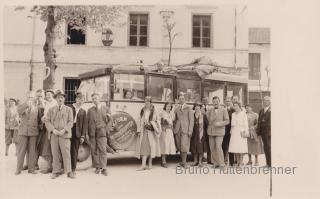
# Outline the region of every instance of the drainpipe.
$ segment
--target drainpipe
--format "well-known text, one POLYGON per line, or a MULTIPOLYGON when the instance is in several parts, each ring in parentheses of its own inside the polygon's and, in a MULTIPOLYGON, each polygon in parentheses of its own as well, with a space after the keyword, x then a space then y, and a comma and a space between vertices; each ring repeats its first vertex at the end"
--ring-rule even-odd
POLYGON ((31 48, 31 53, 30 66, 30 70, 29 81, 30 79, 29 85, 29 89, 30 91, 33 90, 33 86, 34 68, 33 59, 34 61, 34 48, 35 32, 36 21, 36 17, 35 12, 32 17, 33 21, 32 39, 31 48))

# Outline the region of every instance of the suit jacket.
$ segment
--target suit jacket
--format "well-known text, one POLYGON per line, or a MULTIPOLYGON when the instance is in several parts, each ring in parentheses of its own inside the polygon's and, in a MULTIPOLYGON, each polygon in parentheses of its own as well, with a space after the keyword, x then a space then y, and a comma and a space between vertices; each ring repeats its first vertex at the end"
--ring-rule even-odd
POLYGON ((226 109, 222 107, 217 108, 217 112, 215 111, 216 109, 214 108, 210 109, 208 113, 208 119, 209 123, 208 127, 207 134, 211 136, 224 136, 225 134, 225 126, 230 123, 228 113, 226 109), (216 124, 218 122, 221 124, 216 124))
POLYGON ((194 123, 194 119, 193 110, 188 105, 184 105, 182 111, 180 105, 179 107, 175 109, 175 115, 176 115, 174 132, 175 134, 179 133, 180 130, 180 128, 183 134, 187 134, 190 136, 192 135, 194 123))
POLYGON ((85 138, 87 133, 87 120, 86 111, 82 108, 79 109, 78 114, 76 114, 76 110, 74 106, 72 105, 70 106, 73 112, 73 121, 74 121, 76 116, 77 116, 76 121, 76 123, 74 123, 75 133, 76 138, 80 138, 81 137, 85 138))
POLYGON ((61 108, 60 112, 59 110, 59 106, 57 105, 48 110, 47 117, 45 124, 49 134, 49 138, 50 138, 51 134, 54 129, 59 130, 60 130, 64 129, 65 131, 64 135, 61 136, 64 138, 71 138, 72 134, 71 130, 73 126, 73 116, 72 109, 69 107, 65 105, 62 105, 61 108))
POLYGON ((112 120, 110 110, 108 107, 101 105, 101 106, 97 112, 97 110, 95 106, 91 107, 88 111, 87 115, 87 119, 88 135, 91 137, 106 137, 107 135, 106 133, 109 131, 112 125, 112 120), (106 131, 96 131, 96 129, 100 129, 101 128, 105 128, 108 130, 106 131), (96 132, 98 133, 100 132, 104 134, 96 134, 96 132))
POLYGON ((271 136, 271 108, 270 108, 265 112, 267 113, 264 113, 264 109, 261 109, 259 113, 258 123, 257 132, 258 135, 264 135, 271 136))
POLYGON ((20 123, 21 121, 18 131, 18 135, 31 136, 38 136, 39 132, 39 130, 38 128, 41 121, 41 116, 38 108, 36 107, 33 109, 29 111, 28 110, 28 105, 25 103, 18 107, 18 111, 20 118, 20 123))
POLYGON ((226 134, 230 134, 231 128, 232 116, 232 112, 233 114, 234 110, 231 106, 229 110, 226 108, 228 113, 229 119, 229 125, 228 123, 225 127, 225 132, 226 134))

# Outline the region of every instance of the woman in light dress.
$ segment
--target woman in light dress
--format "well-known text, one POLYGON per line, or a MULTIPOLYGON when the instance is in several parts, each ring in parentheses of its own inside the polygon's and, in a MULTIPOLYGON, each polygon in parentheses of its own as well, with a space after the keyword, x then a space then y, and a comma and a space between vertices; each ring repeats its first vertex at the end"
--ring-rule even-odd
POLYGON ((233 103, 233 107, 235 111, 232 115, 231 130, 230 132, 231 136, 229 146, 229 153, 235 153, 237 162, 237 166, 243 166, 243 155, 247 153, 248 153, 248 149, 247 138, 249 135, 248 125, 248 121, 246 113, 241 109, 241 104, 238 102, 233 103))
POLYGON ((248 124, 250 137, 248 139, 247 137, 248 146, 248 150, 249 160, 247 164, 248 165, 252 165, 252 155, 256 156, 255 157, 255 166, 259 166, 258 155, 264 153, 262 141, 261 137, 257 135, 256 131, 258 120, 258 114, 252 111, 252 107, 249 105, 247 105, 245 106, 248 119, 248 124))
POLYGON ((161 121, 161 125, 162 131, 160 137, 160 148, 162 160, 161 165, 162 167, 166 168, 168 167, 166 161, 166 159, 167 155, 171 155, 176 154, 176 150, 174 137, 173 130, 173 122, 175 118, 175 114, 172 111, 173 107, 172 103, 168 102, 164 104, 164 106, 163 110, 160 115, 161 121))
MULTIPOLYGON (((40 133, 42 133, 45 135, 40 135, 41 139, 41 144, 39 148, 40 154, 39 154, 47 163, 47 165, 45 169, 41 171, 40 172, 44 174, 50 173, 52 170, 52 157, 51 146, 49 138, 49 133, 45 127, 44 124, 43 127, 43 128, 40 133)), ((42 105, 44 110, 42 111, 44 112, 42 118, 41 117, 42 124, 46 123, 45 122, 48 110, 53 107, 57 105, 57 102, 53 97, 55 93, 54 90, 50 89, 46 90, 45 89, 44 95, 45 93, 45 100, 43 104, 42 105)))
POLYGON ((136 157, 140 159, 142 156, 142 164, 138 171, 141 171, 152 168, 152 159, 155 157, 160 157, 160 149, 159 138, 161 131, 160 118, 158 117, 153 104, 152 103, 152 99, 148 95, 145 99, 145 106, 141 109, 140 116, 140 123, 138 132, 139 136, 137 140, 136 151, 136 157), (148 163, 148 168, 146 165, 148 157, 149 158, 148 163))

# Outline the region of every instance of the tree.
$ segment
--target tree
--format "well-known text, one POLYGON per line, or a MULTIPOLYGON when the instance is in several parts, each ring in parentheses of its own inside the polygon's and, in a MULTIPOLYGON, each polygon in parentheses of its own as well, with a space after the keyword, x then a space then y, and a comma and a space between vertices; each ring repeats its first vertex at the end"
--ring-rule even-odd
POLYGON ((163 25, 163 26, 167 33, 166 33, 165 37, 167 37, 169 41, 169 47, 168 62, 168 66, 170 66, 171 61, 171 57, 172 47, 174 40, 179 34, 180 33, 174 33, 173 29, 175 28, 176 22, 174 22, 172 18, 173 18, 174 12, 172 11, 161 11, 160 14, 162 15, 164 24, 163 25))
MULTIPOLYGON (((46 22, 45 37, 45 42, 43 47, 44 55, 44 59, 46 67, 46 75, 43 81, 43 88, 46 89, 54 88, 55 82, 55 72, 58 66, 56 62, 56 58, 57 56, 55 48, 55 39, 61 36, 61 28, 63 24, 67 23, 77 27, 80 31, 86 32, 87 28, 90 28, 100 32, 105 28, 109 26, 119 25, 123 24, 119 20, 123 14, 126 9, 126 6, 51 6, 34 6, 30 11, 34 13, 39 16, 42 21, 46 22)), ((17 7, 16 10, 25 9, 22 7, 17 7)))

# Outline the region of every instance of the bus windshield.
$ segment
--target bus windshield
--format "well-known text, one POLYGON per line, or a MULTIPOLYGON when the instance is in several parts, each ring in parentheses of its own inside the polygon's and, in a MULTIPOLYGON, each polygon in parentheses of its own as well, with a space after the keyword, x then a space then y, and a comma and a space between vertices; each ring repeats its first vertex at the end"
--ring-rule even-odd
POLYGON ((101 95, 101 99, 102 101, 106 101, 109 100, 110 95, 109 90, 110 80, 110 76, 104 76, 100 77, 97 77, 92 79, 82 80, 77 92, 81 92, 85 97, 85 101, 92 101, 91 99, 91 95, 95 92, 100 93, 101 95))

